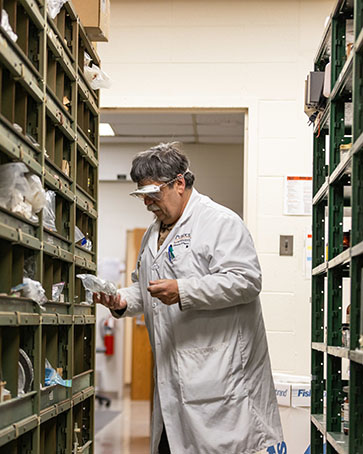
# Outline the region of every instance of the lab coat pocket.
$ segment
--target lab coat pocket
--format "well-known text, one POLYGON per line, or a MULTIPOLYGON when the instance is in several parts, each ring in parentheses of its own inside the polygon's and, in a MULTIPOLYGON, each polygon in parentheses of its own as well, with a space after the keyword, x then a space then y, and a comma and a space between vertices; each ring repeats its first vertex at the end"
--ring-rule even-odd
POLYGON ((222 343, 211 347, 186 349, 177 351, 178 357, 179 379, 183 403, 203 403, 221 400, 225 399, 232 394, 233 389, 231 376, 232 368, 232 356, 227 343, 222 343))
POLYGON ((173 258, 168 251, 165 252, 164 265, 164 274, 165 278, 170 278, 175 279, 182 278, 186 278, 190 277, 192 273, 191 258, 191 252, 190 248, 182 248, 181 247, 173 251, 173 258))

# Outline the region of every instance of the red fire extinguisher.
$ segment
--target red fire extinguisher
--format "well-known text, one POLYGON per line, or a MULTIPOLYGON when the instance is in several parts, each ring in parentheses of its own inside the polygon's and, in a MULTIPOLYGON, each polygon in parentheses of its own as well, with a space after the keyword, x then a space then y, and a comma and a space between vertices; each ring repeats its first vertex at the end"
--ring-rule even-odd
POLYGON ((103 322, 103 335, 105 350, 105 354, 108 355, 113 355, 114 353, 114 321, 113 317, 108 317, 110 318, 105 318, 103 322))

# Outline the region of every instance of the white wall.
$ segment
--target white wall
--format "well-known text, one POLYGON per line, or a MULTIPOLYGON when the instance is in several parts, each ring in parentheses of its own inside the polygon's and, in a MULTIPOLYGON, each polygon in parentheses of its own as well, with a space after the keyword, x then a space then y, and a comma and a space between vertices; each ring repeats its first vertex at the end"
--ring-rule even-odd
MULTIPOLYGON (((102 92, 102 107, 144 108, 248 108, 248 150, 245 171, 245 219, 255 240, 263 270, 264 281, 262 298, 273 368, 278 371, 309 374, 310 330, 310 281, 304 278, 303 259, 303 240, 306 227, 312 222, 309 217, 288 217, 283 215, 283 175, 310 175, 312 165, 312 131, 307 126, 307 118, 303 112, 303 96, 304 80, 308 71, 312 69, 312 62, 323 31, 323 24, 333 5, 333 0, 208 0, 112 0, 110 43, 98 45, 103 67, 113 80, 113 88, 102 92), (293 234, 295 242, 293 257, 278 257, 279 234, 293 234)), ((107 211, 101 204, 101 217, 107 211)))
MULTIPOLYGON (((136 153, 146 149, 153 144, 102 144, 100 154, 99 215, 98 240, 99 261, 109 258, 118 258, 122 264, 126 259, 126 231, 135 228, 146 228, 154 217, 147 211, 143 203, 128 194, 137 186, 131 181, 115 182, 103 182, 118 173, 129 175, 132 159, 136 153)), ((210 196, 216 201, 225 205, 242 215, 243 197, 242 187, 243 163, 242 145, 229 145, 224 144, 212 145, 205 144, 198 146, 186 144, 183 148, 191 162, 191 169, 196 175, 195 188, 201 192, 210 196)), ((116 323, 115 353, 113 357, 97 356, 97 368, 100 372, 100 389, 121 393, 122 362, 120 358, 123 352, 123 321, 119 319, 116 323)), ((108 315, 107 309, 98 306, 97 316, 99 321, 108 315)), ((98 337, 98 345, 102 346, 102 339, 98 337)))

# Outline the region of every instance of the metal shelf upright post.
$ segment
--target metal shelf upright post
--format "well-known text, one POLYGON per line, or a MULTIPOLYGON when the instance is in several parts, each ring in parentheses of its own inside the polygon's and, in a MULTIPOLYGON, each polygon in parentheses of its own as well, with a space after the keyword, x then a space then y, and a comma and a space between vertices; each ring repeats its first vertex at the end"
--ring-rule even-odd
POLYGON ((0 24, 0 165, 15 162, 25 163, 29 172, 40 177, 44 189, 55 192, 55 226, 46 225, 42 212, 36 222, 0 206, 0 396, 5 387, 11 394, 0 399, 0 454, 49 454, 94 453, 95 339, 95 306, 85 304, 85 292, 75 274, 96 272, 97 254, 97 224, 99 93, 91 88, 84 74, 85 51, 98 67, 99 59, 71 2, 66 2, 53 20, 47 10, 47 0, 0 0, 0 18, 3 10, 8 14, 10 26, 18 37, 15 42, 0 24), (9 296, 11 288, 21 283, 30 262, 32 278, 41 283, 49 300, 42 309, 31 299, 9 296), (45 359, 66 379, 72 379, 71 388, 58 385, 45 386, 45 359), (19 378, 23 371, 24 356, 29 362, 34 375, 28 389, 21 388, 19 378), (64 281, 64 302, 53 301, 52 285, 64 281), (87 236, 88 248, 75 242, 76 226, 87 236))
POLYGON ((314 71, 324 71, 329 61, 331 65, 331 91, 324 110, 320 112, 314 123, 313 184, 313 259, 312 284, 311 425, 311 454, 322 454, 326 443, 326 454, 363 454, 363 242, 363 40, 362 20, 363 14, 363 0, 337 0, 327 25, 314 62, 314 71))

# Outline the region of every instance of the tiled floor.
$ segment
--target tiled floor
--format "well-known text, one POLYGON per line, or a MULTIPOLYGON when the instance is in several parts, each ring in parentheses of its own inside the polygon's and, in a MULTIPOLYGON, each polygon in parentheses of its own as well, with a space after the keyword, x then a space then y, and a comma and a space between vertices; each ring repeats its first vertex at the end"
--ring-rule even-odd
MULTIPOLYGON (((150 454, 149 444, 150 424, 150 406, 149 402, 143 401, 131 401, 126 390, 124 399, 120 400, 113 399, 109 409, 121 411, 120 415, 116 417, 107 425, 96 434, 95 441, 95 454, 150 454)), ((97 411, 103 411, 98 405, 97 411)))

